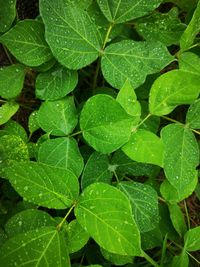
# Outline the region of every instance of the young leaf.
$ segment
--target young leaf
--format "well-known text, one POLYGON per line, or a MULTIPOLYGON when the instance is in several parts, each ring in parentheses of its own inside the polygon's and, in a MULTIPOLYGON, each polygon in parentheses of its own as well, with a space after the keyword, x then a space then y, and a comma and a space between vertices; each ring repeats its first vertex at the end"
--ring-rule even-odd
POLYGON ((37 115, 38 117, 38 112, 39 111, 35 110, 30 114, 28 121, 28 128, 31 134, 40 128, 38 121, 37 115))
MULTIPOLYGON (((184 191, 180 192, 180 191, 178 192, 176 188, 170 184, 168 180, 166 178, 161 185, 160 187, 160 191, 164 199, 168 201, 170 203, 175 204, 173 203, 178 203, 188 197, 188 193, 184 191)), ((195 180, 191 180, 190 183, 189 188, 194 188, 196 184, 196 182, 195 180)))
POLYGON ((9 31, 0 37, 0 42, 2 42, 17 59, 24 64, 30 66, 38 66, 51 59, 52 57, 51 51, 48 46, 44 38, 44 27, 42 23, 38 21, 27 19, 29 20, 24 20, 20 21, 9 31))
POLYGON ((170 124, 162 129, 161 133, 161 137, 163 141, 164 145, 164 170, 167 178, 171 185, 177 190, 178 194, 184 194, 188 196, 193 192, 196 186, 197 182, 197 173, 196 168, 199 163, 199 150, 197 142, 193 134, 189 129, 184 126, 180 124, 170 124))
POLYGON ((55 227, 45 227, 33 230, 26 233, 16 235, 16 236, 10 239, 1 247, 0 254, 0 259, 2 266, 10 267, 23 265, 30 266, 35 266, 52 267, 56 265, 62 267, 69 267, 71 266, 66 244, 65 243, 62 233, 58 232, 55 227))
POLYGON ((184 52, 184 53, 180 55, 178 61, 179 59, 179 66, 181 70, 189 72, 197 75, 200 76, 200 57, 198 55, 191 52, 184 52))
POLYGON ((184 218, 184 216, 181 210, 179 205, 175 203, 173 204, 168 204, 169 211, 170 213, 170 217, 173 225, 176 230, 181 237, 183 237, 187 230, 187 227, 184 218))
POLYGON ((79 186, 77 178, 71 171, 46 165, 41 163, 31 162, 27 162, 25 163, 17 163, 13 165, 5 170, 6 176, 8 178, 12 185, 19 194, 27 200, 31 202, 47 208, 64 209, 71 206, 78 196, 79 192, 79 186))
POLYGON ((196 251, 200 250, 200 226, 193 228, 188 231, 185 235, 184 239, 185 243, 184 248, 188 251, 196 251))
POLYGON ((11 26, 16 16, 16 0, 0 0, 0 32, 4 32, 8 30, 11 26))
POLYGON ((197 100, 190 106, 186 115, 186 121, 190 128, 196 129, 200 129, 200 99, 197 100))
POLYGON ((129 80, 133 88, 135 88, 142 84, 145 80, 147 75, 152 74, 158 72, 171 62, 173 61, 173 57, 169 53, 166 47, 162 43, 155 41, 151 41, 139 42, 128 40, 124 40, 110 45, 106 48, 102 57, 101 66, 104 78, 114 87, 118 89, 121 89, 125 82, 129 80))
POLYGON ((77 4, 71 3, 68 1, 59 0, 55 2, 54 0, 40 0, 40 12, 42 17, 45 24, 47 42, 48 42, 54 55, 61 64, 70 69, 79 69, 86 66, 92 62, 98 57, 101 46, 102 41, 100 40, 100 36, 98 30, 93 23, 87 12, 80 8, 77 4))
POLYGON ((55 100, 63 97, 70 93, 76 87, 78 80, 77 72, 66 69, 62 66, 56 65, 51 69, 47 72, 41 73, 37 76, 36 83, 36 96, 41 99, 44 100, 55 100))
POLYGON ((133 118, 129 115, 126 112, 116 100, 111 97, 107 95, 97 95, 92 97, 87 101, 82 110, 80 118, 80 125, 83 135, 86 140, 93 148, 102 153, 111 153, 119 148, 129 140, 131 134, 131 130, 133 118))
POLYGON ((7 67, 1 68, 0 69, 0 95, 2 98, 9 99, 16 97, 19 95, 23 87, 24 80, 25 76, 25 67, 19 64, 14 64, 7 67))
POLYGON ((60 136, 62 136, 70 134, 78 123, 77 113, 76 108, 74 102, 74 97, 70 96, 63 99, 52 101, 46 101, 41 105, 37 115, 38 121, 40 126, 44 131, 48 132, 53 135, 60 136))
POLYGON ((122 147, 122 151, 129 157, 133 160, 140 162, 154 164, 162 167, 163 165, 163 145, 162 141, 158 136, 151 132, 143 129, 138 129, 136 132, 132 133, 131 137, 129 140, 129 142, 122 147))
POLYGON ((126 196, 121 192, 117 189, 109 185, 102 183, 95 183, 88 186, 84 191, 80 197, 79 201, 75 209, 75 215, 78 221, 81 225, 101 247, 113 253, 121 255, 133 256, 137 256, 141 255, 140 240, 140 236, 139 231, 135 222, 132 216, 131 206, 126 196))
POLYGON ((101 247, 101 252, 104 258, 109 261, 114 265, 118 266, 122 266, 129 263, 133 263, 133 257, 129 256, 125 256, 116 254, 109 252, 106 250, 102 248, 101 247))
POLYGON ((184 249, 181 254, 177 256, 174 256, 173 260, 171 264, 171 267, 188 267, 189 265, 189 259, 188 255, 185 251, 184 249))
POLYGON ((146 0, 140 1, 142 0, 122 0, 124 1, 118 0, 114 1, 104 0, 97 0, 98 3, 103 13, 108 20, 109 21, 114 24, 118 23, 122 23, 136 18, 144 16, 158 7, 162 1, 160 0, 152 0, 150 1, 146 0))
POLYGON ((151 114, 159 116, 167 114, 174 110, 176 106, 184 104, 191 104, 198 97, 200 90, 199 85, 200 77, 192 73, 180 70, 172 70, 160 76, 154 83, 152 87, 150 92, 149 103, 149 107, 151 114))
POLYGON ((12 102, 7 102, 1 106, 0 107, 0 125, 4 124, 5 123, 17 112, 19 108, 19 104, 15 102, 11 101, 12 102))
POLYGON ((86 188, 89 185, 96 182, 104 182, 110 184, 112 176, 112 174, 110 170, 109 169, 109 160, 107 155, 101 154, 97 152, 94 152, 90 157, 87 162, 84 169, 81 180, 81 185, 82 189, 86 188))
POLYGON ((38 155, 38 161, 46 164, 71 170, 77 177, 79 177, 82 171, 84 165, 82 156, 81 155, 79 150, 78 145, 76 140, 72 138, 66 138, 62 138, 50 139, 42 143, 39 148, 38 155))
POLYGON ((24 128, 17 122, 13 120, 9 120, 6 124, 5 123, 2 131, 0 131, 0 136, 2 132, 2 135, 14 135, 20 137, 26 144, 28 141, 28 139, 27 134, 24 128))
POLYGON ((134 217, 139 229, 140 229, 140 232, 147 232, 155 228, 159 221, 158 202, 158 197, 156 192, 151 186, 140 183, 134 182, 119 182, 118 187, 122 192, 126 194, 130 201, 132 206, 132 210, 134 217))

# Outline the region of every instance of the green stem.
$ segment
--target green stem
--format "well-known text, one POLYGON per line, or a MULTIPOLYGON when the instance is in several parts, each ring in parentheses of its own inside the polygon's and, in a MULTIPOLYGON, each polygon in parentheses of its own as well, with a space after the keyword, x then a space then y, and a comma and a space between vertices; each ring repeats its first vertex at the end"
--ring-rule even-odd
POLYGON ((108 42, 109 37, 112 29, 114 25, 114 24, 111 23, 109 26, 108 30, 107 30, 103 45, 102 50, 104 50, 107 42, 108 42))
POLYGON ((187 206, 185 199, 184 201, 184 207, 187 220, 188 229, 190 229, 190 220, 187 206))
POLYGON ((148 114, 137 126, 132 129, 132 132, 135 132, 150 116, 152 116, 152 114, 148 114))
POLYGON ((13 62, 8 51, 7 52, 7 48, 3 45, 3 48, 8 59, 11 65, 12 63, 13 65, 13 62))
POLYGON ((69 209, 67 213, 63 219, 57 226, 57 230, 59 231, 66 220, 70 214, 71 212, 74 208, 76 204, 75 202, 70 209, 69 209))
POLYGON ((164 267, 164 263, 167 247, 167 242, 168 234, 166 234, 164 239, 163 242, 162 250, 161 259, 161 267, 164 267))
POLYGON ((143 255, 142 255, 152 266, 156 267, 160 267, 150 256, 143 251, 143 255))
POLYGON ((67 137, 70 137, 68 138, 76 136, 82 133, 82 131, 78 131, 78 132, 73 133, 67 137))
POLYGON ((113 172, 117 182, 118 184, 120 181, 117 174, 115 170, 113 172))

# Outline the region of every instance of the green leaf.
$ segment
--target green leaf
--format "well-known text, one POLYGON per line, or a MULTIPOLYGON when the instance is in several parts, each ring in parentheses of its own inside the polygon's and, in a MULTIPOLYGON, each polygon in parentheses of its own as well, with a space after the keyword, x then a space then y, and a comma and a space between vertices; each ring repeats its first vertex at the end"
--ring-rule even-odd
POLYGON ((189 108, 186 116, 186 121, 190 128, 196 129, 200 129, 200 99, 196 100, 189 108))
POLYGON ((159 221, 158 202, 158 197, 156 192, 151 186, 140 183, 134 182, 119 182, 118 187, 122 192, 126 194, 130 201, 131 202, 133 215, 140 231, 141 232, 147 232, 155 228, 159 221))
POLYGON ((184 248, 188 251, 196 251, 200 250, 200 226, 193 228, 188 231, 185 235, 184 239, 185 243, 184 248))
POLYGON ((78 145, 76 140, 72 138, 68 138, 60 137, 62 138, 50 139, 42 143, 39 148, 38 155, 38 161, 46 164, 71 170, 77 177, 79 177, 82 171, 84 165, 82 156, 81 156, 78 145))
POLYGON ((53 68, 46 72, 42 73, 39 74, 36 79, 36 96, 41 99, 44 100, 55 100, 63 97, 70 93, 76 86, 78 81, 78 77, 77 72, 69 70, 61 66, 57 65, 53 67, 53 68))
POLYGON ((191 52, 185 52, 180 55, 178 60, 179 62, 179 66, 181 70, 189 72, 197 75, 200 76, 200 57, 197 55, 191 52))
POLYGON ((81 181, 81 185, 82 189, 86 188, 89 185, 96 182, 102 182, 110 184, 112 178, 112 174, 109 168, 109 159, 107 155, 101 154, 97 152, 94 152, 89 158, 85 166, 82 176, 81 181), (97 165, 98 163, 98 167, 97 165))
MULTIPOLYGON (((164 199, 166 200, 170 203, 175 204, 173 203, 178 203, 183 200, 188 196, 188 193, 184 191, 182 192, 179 191, 178 193, 177 189, 173 186, 171 185, 167 179, 165 179, 161 185, 160 187, 160 191, 164 199)), ((191 183, 191 187, 193 187, 193 182, 194 184, 193 180, 191 183)))
POLYGON ((137 125, 140 120, 141 112, 141 108, 140 104, 137 100, 137 97, 131 85, 129 80, 127 80, 119 92, 116 99, 126 111, 129 115, 133 116, 134 120, 133 124, 136 125, 137 125))
POLYGON ((19 64, 14 64, 7 67, 1 68, 0 69, 0 95, 2 98, 9 99, 16 97, 19 95, 23 87, 24 80, 25 76, 25 67, 19 64))
POLYGON ((200 29, 200 2, 198 2, 197 7, 190 22, 188 26, 184 32, 181 38, 180 43, 181 52, 183 52, 189 49, 192 45, 197 34, 199 33, 200 29))
POLYGON ((38 116, 38 112, 39 111, 35 110, 30 114, 28 121, 28 128, 31 134, 40 128, 37 117, 38 116))
POLYGON ((153 230, 147 232, 141 233, 141 245, 143 250, 153 249, 153 248, 157 247, 161 247, 163 242, 163 237, 158 224, 153 230))
POLYGON ((143 18, 139 19, 136 23, 136 29, 140 35, 141 34, 146 40, 156 40, 161 42, 167 46, 169 46, 175 44, 179 44, 179 41, 182 34, 186 27, 185 24, 182 23, 178 17, 179 13, 178 14, 178 10, 175 6, 167 13, 154 12, 153 14, 148 17, 143 18))
POLYGON ((150 92, 149 103, 149 107, 151 114, 159 116, 168 114, 172 111, 179 105, 187 104, 191 104, 198 97, 200 90, 199 85, 200 81, 200 77, 192 73, 180 70, 172 70, 160 76, 154 83, 152 87, 150 92))
POLYGON ((135 88, 142 84, 145 80, 147 75, 152 74, 158 72, 171 62, 173 58, 169 53, 166 47, 162 43, 153 41, 138 42, 130 40, 124 40, 110 45, 106 48, 102 57, 101 66, 104 78, 114 87, 118 89, 121 89, 125 82, 129 80, 133 88, 135 88))
POLYGON ((79 186, 77 178, 71 171, 46 165, 41 163, 31 162, 27 162, 25 163, 17 163, 13 165, 5 170, 6 176, 9 180, 17 192, 26 200, 44 207, 51 208, 60 209, 64 209, 71 206, 78 196, 79 192, 79 186))
POLYGON ((154 164, 162 167, 163 165, 163 145, 162 141, 158 136, 151 132, 143 129, 138 129, 137 131, 132 133, 131 137, 128 143, 123 146, 122 149, 125 154, 133 160, 140 162, 154 164))
POLYGON ((161 129, 161 137, 163 141, 164 145, 164 168, 165 174, 168 180, 173 187, 177 190, 178 194, 185 195, 186 198, 194 191, 197 183, 197 173, 196 168, 199 163, 199 150, 197 142, 193 134, 189 129, 184 126, 180 124, 171 124, 161 129))
POLYGON ((76 126, 78 122, 77 113, 76 108, 74 102, 74 97, 70 96, 63 99, 52 101, 46 101, 42 103, 39 110, 37 115, 39 124, 40 126, 44 131, 57 136, 62 136, 70 134, 74 129, 76 126))
POLYGON ((171 267, 188 267, 189 265, 189 258, 186 252, 183 250, 181 254, 177 256, 174 256, 173 260, 171 264, 171 267))
POLYGON ((175 229, 181 237, 183 237, 187 230, 187 227, 184 218, 184 216, 179 205, 175 203, 173 204, 168 204, 169 211, 170 213, 170 217, 173 225, 175 229))
POLYGON ((0 131, 0 136, 1 134, 4 135, 14 135, 19 136, 26 144, 28 141, 28 139, 27 134, 24 128, 17 122, 13 120, 9 120, 6 124, 4 124, 3 130, 0 131))
POLYGON ((81 226, 78 222, 77 220, 72 220, 65 228, 66 233, 65 236, 65 240, 67 244, 69 253, 74 253, 78 251, 85 246, 89 239, 89 235, 88 234, 81 226))
POLYGON ((130 256, 141 255, 140 240, 140 236, 139 231, 135 222, 132 216, 131 206, 130 203, 125 195, 117 189, 109 185, 102 183, 95 183, 88 186, 84 191, 80 197, 79 201, 75 209, 75 215, 78 221, 81 225, 101 247, 110 252, 121 255, 126 255, 130 256))
POLYGON ((30 66, 38 66, 51 59, 52 57, 51 51, 48 46, 44 38, 44 27, 42 23, 34 20, 22 20, 17 23, 11 30, 0 37, 0 42, 2 42, 17 59, 24 64, 30 66))
POLYGON ((150 131, 156 134, 158 131, 160 124, 160 117, 151 115, 150 117, 149 114, 150 114, 149 110, 149 106, 147 101, 142 101, 140 102, 142 110, 141 117, 141 121, 143 121, 139 128, 142 129, 150 131), (147 118, 148 115, 149 117, 147 118))
POLYGON ((25 233, 29 231, 41 228, 45 226, 56 226, 56 223, 54 219, 47 213, 43 211, 35 209, 27 209, 16 214, 8 220, 5 226, 5 230, 9 238, 21 233, 25 233))
POLYGON ((41 0, 40 3, 40 10, 43 20, 45 24, 47 42, 48 42, 54 55, 61 64, 70 69, 79 69, 86 66, 92 62, 98 57, 101 46, 100 34, 89 16, 86 11, 85 11, 78 6, 78 4, 70 3, 70 1, 59 0, 55 2, 54 0, 41 0))
POLYGON ((114 265, 118 266, 122 266, 129 263, 133 263, 133 257, 129 256, 125 256, 116 254, 109 252, 106 250, 102 248, 101 247, 101 252, 104 258, 109 261, 114 265))
POLYGON ((160 0, 152 0, 150 1, 146 0, 140 1, 142 0, 125 0, 127 1, 115 0, 110 1, 108 0, 97 0, 98 3, 103 13, 108 20, 109 21, 114 24, 118 23, 122 23, 136 18, 144 16, 155 9, 160 5, 162 1, 160 0))
POLYGON ((16 0, 0 0, 0 32, 4 32, 8 30, 11 26, 16 16, 16 0))
POLYGON ((1 106, 0 107, 0 125, 1 125, 5 123, 17 112, 19 108, 19 104, 15 102, 7 102, 1 106))
POLYGON ((80 125, 83 135, 85 139, 93 148, 102 153, 111 153, 119 148, 129 140, 131 134, 131 130, 133 118, 129 115, 126 112, 116 100, 111 97, 107 95, 97 95, 92 97, 87 101, 82 110, 80 118, 80 125))
POLYGON ((19 234, 14 237, 10 239, 1 247, 0 254, 0 258, 2 266, 10 267, 23 265, 26 266, 51 267, 56 265, 62 267, 70 267, 70 261, 69 256, 67 252, 67 247, 64 240, 62 233, 58 232, 54 227, 44 227, 42 228, 27 232, 28 233, 19 234))

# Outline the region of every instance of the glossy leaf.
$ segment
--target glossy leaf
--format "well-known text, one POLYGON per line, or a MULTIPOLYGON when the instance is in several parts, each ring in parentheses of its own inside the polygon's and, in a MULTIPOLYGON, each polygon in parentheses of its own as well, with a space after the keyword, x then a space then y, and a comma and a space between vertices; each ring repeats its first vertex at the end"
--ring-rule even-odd
POLYGON ((141 255, 140 242, 140 238, 139 231, 135 222, 132 216, 131 206, 126 196, 121 192, 117 189, 109 185, 102 183, 94 183, 87 187, 84 191, 80 197, 79 201, 75 209, 75 215, 78 221, 81 225, 101 247, 111 252, 116 254, 133 256, 137 255, 141 255))
POLYGON ((108 20, 114 24, 115 23, 120 23, 140 17, 141 17, 147 14, 155 9, 160 5, 162 1, 160 0, 151 0, 153 1, 143 0, 114 0, 110 1, 106 0, 97 0, 98 3, 103 13, 108 20))
POLYGON ((198 226, 196 227, 191 229, 186 233, 184 238, 185 242, 185 244, 184 248, 188 251, 196 251, 200 250, 200 226, 198 226))
POLYGON ((19 104, 15 102, 7 102, 1 106, 0 107, 0 125, 1 125, 5 123, 17 112, 19 108, 19 104))
POLYGON ((36 83, 36 96, 41 99, 44 100, 55 100, 63 97, 70 93, 76 87, 78 80, 77 72, 66 69, 61 66, 57 65, 51 69, 47 72, 41 73, 37 76, 36 83))
POLYGON ((132 133, 131 137, 128 143, 124 145, 122 149, 125 154, 133 160, 140 162, 154 164, 162 167, 163 165, 163 145, 162 141, 158 136, 151 132, 143 129, 138 129, 137 131, 132 133))
POLYGON ((110 262, 114 265, 118 266, 122 266, 126 264, 134 262, 133 261, 133 257, 129 256, 125 256, 116 254, 109 252, 106 250, 102 248, 101 247, 101 252, 104 258, 110 262))
POLYGON ((0 0, 0 7, 1 5, 0 12, 0 32, 4 32, 8 30, 11 26, 15 18, 16 14, 16 0, 10 0, 4 1, 6 0, 0 0))
POLYGON ((39 148, 38 155, 38 161, 46 164, 71 170, 77 177, 79 177, 82 171, 84 165, 82 156, 81 155, 79 150, 78 145, 76 140, 72 138, 68 138, 60 137, 62 138, 50 139, 42 143, 39 148))
POLYGON ((44 207, 51 208, 60 209, 64 209, 71 206, 78 196, 79 192, 79 187, 77 178, 71 171, 46 165, 41 163, 31 162, 24 163, 17 163, 6 169, 6 176, 9 180, 14 188, 24 199, 44 207))
POLYGON ((28 121, 28 128, 30 132, 31 133, 32 133, 39 129, 40 128, 37 116, 38 116, 38 112, 39 111, 35 110, 30 114, 28 121))
POLYGON ((40 11, 45 25, 47 42, 48 42, 54 55, 61 64, 70 69, 78 69, 83 67, 91 63, 98 57, 102 41, 101 42, 100 36, 98 30, 95 26, 88 14, 80 8, 78 4, 70 3, 70 1, 59 0, 55 2, 54 0, 41 0, 40 3, 40 11))
POLYGON ((185 194, 185 197, 189 196, 194 190, 196 186, 197 182, 197 173, 196 168, 199 163, 199 150, 197 142, 193 134, 189 129, 185 127, 180 124, 170 124, 162 129, 161 133, 161 137, 163 141, 164 145, 164 168, 165 174, 168 180, 171 184, 177 190, 178 194, 185 194))
POLYGON ((7 267, 24 265, 29 266, 48 267, 52 267, 56 265, 62 267, 70 267, 70 261, 69 256, 67 252, 67 247, 64 241, 63 235, 57 231, 55 227, 45 227, 17 235, 6 242, 2 247, 0 253, 0 258, 2 266, 7 266, 7 267))
POLYGON ((63 136, 67 135, 73 131, 78 122, 77 113, 74 102, 74 98, 70 96, 63 99, 52 101, 47 101, 42 103, 44 104, 41 105, 37 116, 40 127, 46 132, 47 132, 53 135, 59 136, 63 136))
MULTIPOLYGON (((168 201, 170 203, 175 204, 173 203, 178 203, 183 200, 188 196, 188 193, 184 191, 178 191, 175 187, 171 185, 167 179, 165 179, 161 185, 160 187, 160 191, 164 199, 168 201)), ((197 181, 191 181, 190 186, 192 189, 195 186, 196 182, 197 181)))
POLYGON ((42 23, 34 20, 22 20, 17 23, 12 29, 0 37, 0 41, 5 45, 14 56, 18 60, 24 64, 30 66, 38 66, 52 58, 51 50, 49 48, 44 38, 44 27, 42 23))
POLYGON ((173 58, 169 53, 166 48, 162 43, 153 41, 149 42, 139 42, 128 40, 123 40, 123 41, 112 44, 107 47, 104 52, 101 63, 101 66, 104 78, 114 87, 118 89, 121 89, 125 82, 129 80, 133 88, 135 88, 142 84, 145 80, 147 75, 152 74, 158 72, 171 62, 173 58))
POLYGON ((181 70, 189 72, 197 75, 200 76, 200 56, 197 55, 197 54, 190 52, 183 52, 179 57, 179 66, 181 70))
POLYGON ((200 99, 196 100, 189 108, 186 116, 186 121, 190 128, 196 129, 200 129, 200 99))
POLYGON ((97 95, 92 97, 87 101, 82 110, 80 118, 80 126, 84 137, 87 142, 96 150, 102 153, 110 153, 116 150, 128 141, 131 133, 132 117, 126 113, 126 112, 116 100, 111 97, 107 95, 97 95))
POLYGON ((147 232, 155 228, 159 221, 158 202, 158 197, 156 192, 151 186, 140 183, 134 182, 119 182, 118 187, 122 192, 126 194, 130 201, 132 206, 132 210, 134 218, 140 230, 140 232, 147 232))
POLYGON ((170 213, 170 217, 173 225, 176 230, 181 237, 183 237, 187 230, 187 227, 184 218, 184 216, 179 205, 177 204, 168 204, 169 211, 170 213))
POLYGON ((20 125, 17 121, 11 120, 9 120, 5 125, 4 123, 3 130, 0 131, 0 137, 2 133, 2 135, 14 135, 20 137, 26 144, 28 141, 28 139, 26 131, 21 124, 20 125))
POLYGON ((89 185, 96 182, 104 182, 109 184, 111 182, 112 174, 109 168, 109 159, 107 155, 101 154, 97 152, 94 152, 89 158, 85 166, 82 176, 81 181, 81 185, 82 189, 86 188, 89 185))

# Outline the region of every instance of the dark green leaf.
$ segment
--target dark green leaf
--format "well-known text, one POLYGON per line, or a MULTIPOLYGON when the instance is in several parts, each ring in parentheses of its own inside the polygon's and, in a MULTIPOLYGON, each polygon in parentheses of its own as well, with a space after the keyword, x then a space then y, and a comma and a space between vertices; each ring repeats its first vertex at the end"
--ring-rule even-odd
POLYGON ((5 123, 17 112, 19 108, 19 104, 15 102, 7 102, 1 106, 0 107, 0 125, 1 125, 5 123))
POLYGON ((200 99, 197 100, 190 106, 186 116, 186 121, 190 128, 196 129, 200 129, 200 99))
POLYGON ((0 32, 4 32, 8 30, 12 24, 13 20, 15 19, 16 13, 16 0, 0 0, 0 32))

